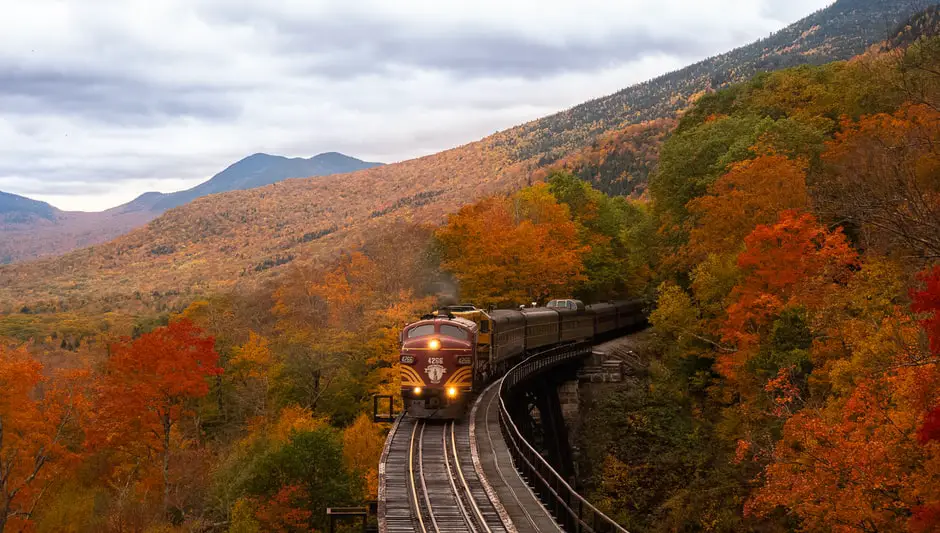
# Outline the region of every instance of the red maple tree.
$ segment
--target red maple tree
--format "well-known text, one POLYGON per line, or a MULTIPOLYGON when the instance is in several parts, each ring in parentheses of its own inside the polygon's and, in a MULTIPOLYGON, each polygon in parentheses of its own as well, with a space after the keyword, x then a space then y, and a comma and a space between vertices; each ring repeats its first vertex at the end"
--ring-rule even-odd
POLYGON ((927 316, 919 323, 927 333, 930 343, 930 351, 940 356, 940 266, 935 266, 932 270, 923 272, 919 275, 919 279, 925 283, 923 290, 911 290, 912 302, 911 309, 916 313, 922 313, 927 316))
POLYGON ((208 377, 220 374, 222 369, 218 367, 219 357, 214 348, 214 340, 185 318, 143 335, 134 341, 126 341, 114 347, 114 354, 108 363, 108 373, 99 387, 96 419, 91 428, 92 443, 120 451, 133 462, 155 452, 163 462, 161 466, 164 510, 168 506, 170 490, 170 463, 174 445, 171 439, 174 428, 192 409, 192 401, 205 396, 209 391, 208 377))

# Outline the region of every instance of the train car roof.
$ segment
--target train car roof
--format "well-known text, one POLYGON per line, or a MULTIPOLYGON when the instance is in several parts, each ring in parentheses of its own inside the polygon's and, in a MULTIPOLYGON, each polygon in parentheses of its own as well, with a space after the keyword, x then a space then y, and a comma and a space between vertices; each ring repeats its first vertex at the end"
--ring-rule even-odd
POLYGON ((545 307, 536 307, 534 308, 528 308, 520 309, 520 312, 526 315, 540 316, 549 315, 553 315, 557 316, 559 310, 545 307))
POLYGON ((501 321, 502 320, 507 320, 515 318, 520 319, 525 316, 517 309, 498 309, 496 310, 491 310, 488 314, 491 320, 501 321))
POLYGON ((465 328, 475 331, 477 328, 477 323, 466 318, 453 316, 450 317, 442 315, 443 316, 428 316, 424 317, 420 320, 416 321, 405 326, 405 330, 418 325, 440 322, 445 323, 449 322, 457 324, 465 328))

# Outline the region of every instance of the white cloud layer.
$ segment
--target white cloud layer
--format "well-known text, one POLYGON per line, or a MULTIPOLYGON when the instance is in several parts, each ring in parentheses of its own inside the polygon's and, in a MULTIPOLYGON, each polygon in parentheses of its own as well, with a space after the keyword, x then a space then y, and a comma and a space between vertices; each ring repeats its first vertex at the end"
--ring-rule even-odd
POLYGON ((235 160, 255 152, 308 157, 324 151, 338 151, 367 160, 392 162, 436 152, 611 92, 760 38, 826 5, 830 0, 486 0, 460 1, 402 0, 309 1, 305 0, 0 0, 0 145, 0 190, 44 200, 64 209, 101 210, 130 200, 146 190, 173 191, 200 183, 235 160))

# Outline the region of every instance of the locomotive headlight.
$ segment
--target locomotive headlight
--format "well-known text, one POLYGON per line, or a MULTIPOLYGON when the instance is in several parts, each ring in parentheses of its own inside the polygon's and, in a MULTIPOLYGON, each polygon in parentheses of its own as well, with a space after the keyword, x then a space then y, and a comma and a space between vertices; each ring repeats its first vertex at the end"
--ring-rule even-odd
POLYGON ((432 350, 436 350, 440 349, 441 345, 441 343, 439 339, 431 339, 428 343, 428 348, 432 350))
POLYGON ((458 391, 456 387, 448 387, 446 391, 447 397, 452 399, 457 397, 458 391))
POLYGON ((414 387, 413 392, 416 395, 420 395, 422 392, 422 388, 420 387, 414 387))
POLYGON ((400 362, 406 364, 412 364, 416 361, 415 360, 414 356, 410 355, 401 355, 400 362))

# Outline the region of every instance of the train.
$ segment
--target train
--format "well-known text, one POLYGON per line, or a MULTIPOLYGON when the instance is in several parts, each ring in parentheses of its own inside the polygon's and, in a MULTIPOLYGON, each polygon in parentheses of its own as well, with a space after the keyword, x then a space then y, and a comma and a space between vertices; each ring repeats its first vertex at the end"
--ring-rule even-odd
POLYGON ((600 339, 645 323, 644 302, 640 300, 614 301, 585 305, 577 299, 555 299, 545 306, 514 309, 483 310, 467 304, 444 307, 404 327, 400 335, 400 361, 401 395, 405 411, 411 417, 426 419, 461 419, 475 395, 527 355, 559 345, 600 339))

